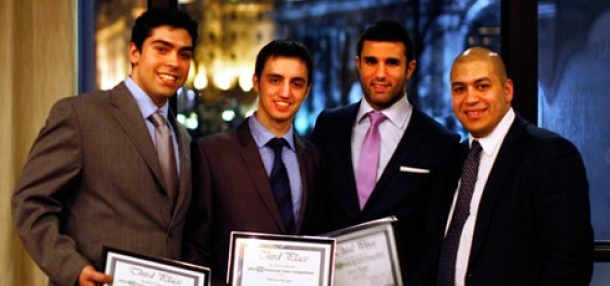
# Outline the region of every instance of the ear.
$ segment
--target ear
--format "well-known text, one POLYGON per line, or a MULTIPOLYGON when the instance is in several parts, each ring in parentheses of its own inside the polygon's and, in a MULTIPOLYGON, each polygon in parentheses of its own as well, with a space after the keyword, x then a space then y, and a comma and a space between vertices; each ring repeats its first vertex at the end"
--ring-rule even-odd
POLYGON ((361 60, 359 56, 356 56, 355 59, 355 63, 358 73, 360 73, 360 66, 361 60))
POLYGON ((504 84, 504 89, 506 96, 506 102, 510 103, 512 102, 514 89, 512 80, 508 78, 504 84))
POLYGON ((416 60, 412 60, 407 64, 406 79, 408 80, 410 79, 417 66, 417 62, 416 60))
POLYGON ((132 66, 136 66, 139 62, 139 59, 141 55, 140 51, 137 49, 136 45, 132 42, 130 42, 129 47, 129 56, 132 66))
POLYGON ((256 74, 253 74, 252 80, 253 84, 253 88, 256 93, 259 93, 259 80, 256 74))
POLYGON ((304 99, 303 100, 307 99, 308 95, 309 96, 311 89, 311 83, 310 83, 307 88, 304 99))

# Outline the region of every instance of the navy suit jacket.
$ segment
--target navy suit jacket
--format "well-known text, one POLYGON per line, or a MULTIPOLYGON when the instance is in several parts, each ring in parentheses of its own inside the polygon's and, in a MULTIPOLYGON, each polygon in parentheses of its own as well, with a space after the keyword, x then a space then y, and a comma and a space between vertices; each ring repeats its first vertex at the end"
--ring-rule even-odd
POLYGON ((397 232, 402 261, 403 275, 408 282, 412 273, 418 265, 424 249, 432 237, 432 231, 438 229, 440 206, 436 207, 441 198, 452 192, 459 176, 459 164, 461 153, 460 137, 444 128, 433 119, 414 107, 408 127, 381 176, 364 208, 360 209, 352 163, 351 144, 352 132, 360 103, 355 103, 341 108, 323 111, 318 117, 312 138, 322 152, 329 180, 325 184, 328 199, 326 204, 327 230, 332 231, 372 220, 394 215, 398 220, 397 232), (429 173, 401 172, 401 166, 430 170, 429 173))
MULTIPOLYGON (((248 231, 277 234, 287 234, 278 208, 275 201, 272 189, 257 146, 252 136, 246 120, 234 130, 209 136, 196 140, 192 148, 193 172, 193 198, 185 230, 185 256, 186 261, 211 267, 213 274, 213 285, 223 285, 226 275, 231 231, 248 231)), ((295 134, 295 145, 303 189, 301 210, 296 230, 297 235, 318 233, 317 229, 321 213, 315 209, 322 208, 323 199, 321 189, 316 186, 320 172, 320 155, 317 148, 310 142, 295 134)))
MULTIPOLYGON (((592 274, 593 234, 591 225, 587 178, 582 159, 574 145, 559 135, 537 127, 517 116, 506 136, 489 175, 480 203, 465 282, 467 286, 486 285, 502 286, 507 285, 564 285, 569 286, 588 285, 592 274)), ((445 215, 449 212, 450 204, 446 204, 445 215)))

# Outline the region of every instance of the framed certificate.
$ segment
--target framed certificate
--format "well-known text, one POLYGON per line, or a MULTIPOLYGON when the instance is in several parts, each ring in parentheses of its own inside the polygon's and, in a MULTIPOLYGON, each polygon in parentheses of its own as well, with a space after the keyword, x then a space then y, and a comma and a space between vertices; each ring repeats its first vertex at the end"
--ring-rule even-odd
POLYGON ((234 286, 262 285, 269 286, 286 286, 295 285, 324 286, 333 285, 333 280, 335 249, 335 238, 324 237, 291 236, 255 233, 249 232, 239 232, 233 231, 231 235, 231 241, 227 279, 228 284, 234 286))
POLYGON ((403 285, 399 256, 397 251, 395 233, 394 228, 397 220, 394 216, 368 222, 326 234, 327 236, 336 238, 335 286, 369 285, 373 286, 390 285, 403 285))
POLYGON ((209 268, 186 263, 173 260, 139 254, 106 246, 103 247, 104 272, 109 275, 113 276, 113 284, 103 284, 106 286, 150 286, 207 286, 211 285, 211 272, 209 268))

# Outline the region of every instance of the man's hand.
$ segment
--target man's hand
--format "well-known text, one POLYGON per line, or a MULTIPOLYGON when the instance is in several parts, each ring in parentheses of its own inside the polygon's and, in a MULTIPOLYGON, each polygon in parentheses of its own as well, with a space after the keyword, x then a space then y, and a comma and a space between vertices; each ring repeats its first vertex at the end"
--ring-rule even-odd
POLYGON ((95 286, 99 283, 112 283, 112 276, 107 275, 101 272, 96 271, 90 264, 82 270, 79 276, 78 281, 78 286, 95 286))

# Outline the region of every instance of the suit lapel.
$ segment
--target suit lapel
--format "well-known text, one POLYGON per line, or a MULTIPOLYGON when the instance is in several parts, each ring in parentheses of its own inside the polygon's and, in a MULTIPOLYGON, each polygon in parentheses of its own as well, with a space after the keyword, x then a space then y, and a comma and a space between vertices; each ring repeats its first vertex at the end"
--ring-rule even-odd
MULTIPOLYGON (((368 201, 374 201, 386 188, 386 187, 399 170, 401 163, 404 163, 418 147, 423 140, 424 132, 421 130, 423 115, 414 105, 413 107, 412 114, 407 127, 402 137, 388 163, 382 173, 368 201)), ((365 205, 365 211, 367 205, 370 204, 365 205)))
POLYGON ((308 184, 314 181, 313 176, 314 166, 312 166, 312 162, 309 158, 308 153, 310 152, 300 137, 295 133, 294 138, 295 145, 297 158, 301 176, 302 192, 301 199, 301 203, 299 217, 300 218, 297 222, 296 233, 300 233, 306 213, 309 197, 309 191, 313 187, 308 184))
POLYGON ((120 127, 125 131, 125 135, 130 139, 142 156, 144 160, 151 170, 161 185, 163 185, 162 172, 158 162, 157 154, 153 143, 143 118, 141 112, 131 94, 123 82, 111 90, 111 103, 113 106, 112 112, 120 127))
MULTIPOLYGON (((356 123, 356 118, 360 104, 360 103, 348 105, 345 109, 339 111, 338 118, 331 118, 339 124, 337 130, 331 130, 328 132, 337 132, 338 144, 336 152, 338 152, 337 158, 340 162, 343 175, 339 178, 345 178, 345 187, 335 191, 344 193, 338 193, 337 197, 342 199, 337 202, 344 204, 345 209, 349 212, 351 217, 358 217, 361 212, 358 197, 352 158, 352 150, 351 145, 353 128, 356 123)), ((337 178, 328 178, 332 180, 337 178)))
POLYGON ((493 215, 496 202, 500 193, 504 191, 505 182, 514 174, 510 170, 515 163, 519 153, 518 143, 523 135, 525 123, 521 118, 517 116, 506 136, 501 146, 498 154, 491 170, 480 201, 477 217, 470 258, 470 263, 474 261, 485 240, 486 233, 493 215))
POLYGON ((278 227, 282 230, 282 233, 286 233, 283 222, 275 201, 268 176, 263 165, 258 147, 251 134, 248 124, 248 119, 239 125, 236 131, 237 138, 240 144, 240 155, 253 183, 261 198, 278 227))
POLYGON ((187 131, 176 121, 173 113, 170 108, 168 117, 174 131, 174 135, 178 144, 178 151, 180 158, 180 168, 178 188, 178 193, 173 210, 173 217, 175 217, 180 209, 184 209, 185 205, 190 201, 191 181, 191 176, 190 145, 191 138, 187 131))

